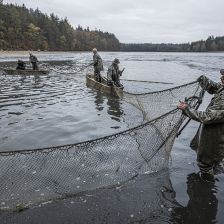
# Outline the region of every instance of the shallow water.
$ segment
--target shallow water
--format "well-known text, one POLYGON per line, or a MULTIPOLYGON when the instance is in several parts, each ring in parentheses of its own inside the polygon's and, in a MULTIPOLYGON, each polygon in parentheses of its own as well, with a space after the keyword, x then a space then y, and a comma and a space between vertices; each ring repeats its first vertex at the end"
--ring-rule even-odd
MULTIPOLYGON (((56 53, 37 53, 41 68, 51 69, 50 75, 42 77, 0 76, 0 143, 1 151, 32 148, 72 143, 95 138, 124 130, 134 125, 139 124, 142 120, 141 114, 134 108, 118 99, 107 97, 85 86, 85 71, 75 73, 91 62, 92 53, 56 53)), ((199 76, 205 73, 214 80, 219 80, 219 69, 224 67, 224 53, 147 53, 128 53, 102 52, 101 55, 105 62, 105 71, 115 56, 121 60, 120 67, 126 68, 122 78, 128 79, 170 82, 174 85, 139 83, 124 81, 126 90, 132 92, 147 92, 166 88, 193 81, 199 76)), ((217 223, 221 223, 224 219, 222 211, 224 207, 223 196, 223 175, 219 175, 215 186, 204 185, 193 173, 197 173, 198 169, 195 163, 195 154, 189 148, 189 142, 197 127, 197 123, 191 123, 188 127, 176 141, 172 155, 173 160, 169 173, 166 173, 166 179, 171 180, 173 191, 176 195, 171 199, 182 205, 181 209, 177 206, 164 214, 164 223, 186 223, 193 222, 187 214, 196 212, 195 217, 196 223, 217 223), (197 220, 196 216, 202 216, 207 213, 206 219, 197 220), (201 194, 200 189, 204 191, 205 195, 201 194)), ((0 53, 0 64, 1 68, 15 67, 18 59, 28 60, 28 54, 19 52, 9 53, 0 53)), ((124 211, 122 218, 117 217, 117 221, 131 222, 130 217, 145 207, 141 204, 135 209, 124 211)), ((157 183, 149 190, 153 191, 161 187, 165 184, 160 180, 160 173, 157 178, 147 177, 149 182, 157 183)), ((138 195, 142 182, 138 180, 132 187, 131 193, 138 195)), ((153 218, 144 211, 142 219, 154 224, 157 216, 153 218)), ((131 204, 128 198, 128 194, 122 193, 118 196, 123 198, 126 207, 131 204)), ((210 97, 206 96, 202 108, 208 103, 210 97)), ((158 224, 162 222, 162 216, 159 208, 160 217, 158 224)), ((118 204, 118 210, 120 201, 113 198, 118 204)), ((145 197, 150 192, 145 192, 145 197)))

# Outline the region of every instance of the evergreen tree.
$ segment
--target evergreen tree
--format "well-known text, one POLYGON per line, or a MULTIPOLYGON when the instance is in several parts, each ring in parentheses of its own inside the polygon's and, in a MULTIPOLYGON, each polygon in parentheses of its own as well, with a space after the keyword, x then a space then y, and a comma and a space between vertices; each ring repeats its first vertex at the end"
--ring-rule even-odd
POLYGON ((115 51, 119 50, 119 42, 115 36, 108 35, 108 33, 104 33, 100 31, 90 31, 89 27, 84 30, 80 24, 75 30, 66 19, 59 19, 59 17, 52 12, 49 16, 42 13, 38 8, 35 10, 26 8, 24 4, 21 6, 10 4, 4 4, 1 0, 0 9, 0 49, 7 50, 47 50, 64 50, 68 51, 81 50, 90 50, 94 47, 97 47, 102 50, 110 50, 115 51))

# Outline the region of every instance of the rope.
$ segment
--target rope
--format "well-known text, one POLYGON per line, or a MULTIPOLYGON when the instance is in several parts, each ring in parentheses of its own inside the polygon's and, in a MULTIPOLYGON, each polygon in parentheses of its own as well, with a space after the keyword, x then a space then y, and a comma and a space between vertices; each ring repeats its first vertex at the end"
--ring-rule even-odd
POLYGON ((175 84, 170 82, 165 82, 151 81, 142 80, 138 80, 124 79, 120 79, 124 81, 138 82, 152 83, 165 84, 175 84))

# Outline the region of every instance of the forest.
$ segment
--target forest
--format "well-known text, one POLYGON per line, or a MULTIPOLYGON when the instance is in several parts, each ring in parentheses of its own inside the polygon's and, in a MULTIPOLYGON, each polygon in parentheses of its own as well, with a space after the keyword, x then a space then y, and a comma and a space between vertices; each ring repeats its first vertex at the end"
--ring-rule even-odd
POLYGON ((83 28, 80 24, 75 28, 70 24, 67 18, 61 19, 53 13, 49 15, 43 13, 38 9, 35 10, 26 8, 24 4, 22 6, 11 4, 4 4, 3 0, 0 0, 0 50, 31 50, 54 51, 88 51, 95 47, 101 51, 121 51, 130 52, 128 51, 145 52, 197 52, 224 51, 224 36, 219 37, 209 36, 206 40, 202 40, 189 43, 176 44, 170 43, 163 43, 159 44, 149 43, 144 43, 140 44, 134 43, 120 43, 114 34, 97 30, 90 30, 89 27, 83 28))
POLYGON ((88 27, 84 29, 79 25, 75 28, 73 28, 66 18, 60 19, 55 15, 53 13, 49 15, 43 13, 38 9, 35 10, 26 8, 25 5, 20 6, 11 4, 4 4, 2 0, 0 0, 0 50, 33 50, 66 51, 88 51, 95 47, 99 50, 116 51, 120 50, 120 44, 115 35, 107 32, 103 32, 99 30, 89 30, 88 27))
POLYGON ((166 44, 165 43, 159 44, 148 43, 138 44, 133 43, 127 44, 124 43, 120 44, 120 50, 130 52, 128 51, 145 52, 207 52, 224 51, 224 36, 220 37, 209 36, 206 40, 202 40, 194 42, 188 43, 178 44, 174 44, 170 43, 166 44))

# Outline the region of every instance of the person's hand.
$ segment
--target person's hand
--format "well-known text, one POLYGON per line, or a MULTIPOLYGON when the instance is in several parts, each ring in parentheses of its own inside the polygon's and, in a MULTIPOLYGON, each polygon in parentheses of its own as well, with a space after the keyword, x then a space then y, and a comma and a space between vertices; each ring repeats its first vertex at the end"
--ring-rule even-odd
POLYGON ((180 101, 179 105, 177 107, 178 109, 183 110, 187 108, 188 106, 188 104, 186 102, 180 101))

